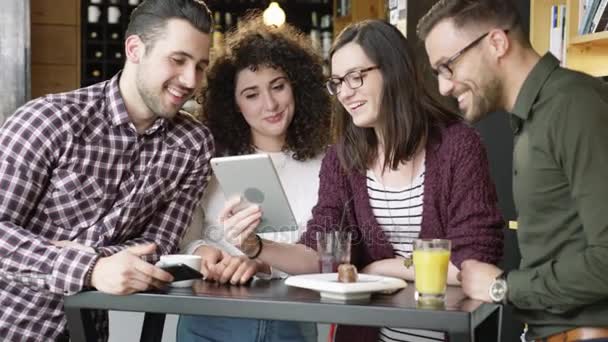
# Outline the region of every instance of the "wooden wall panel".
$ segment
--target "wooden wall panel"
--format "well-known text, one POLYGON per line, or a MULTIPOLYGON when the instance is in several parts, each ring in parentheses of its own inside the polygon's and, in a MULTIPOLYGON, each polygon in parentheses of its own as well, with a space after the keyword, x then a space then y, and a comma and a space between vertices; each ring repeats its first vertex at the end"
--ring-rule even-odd
POLYGON ((72 90, 79 87, 79 79, 77 70, 72 66, 50 65, 32 65, 32 74, 36 75, 36 77, 32 79, 32 99, 46 94, 62 92, 72 90))
POLYGON ((77 56, 79 52, 77 48, 78 32, 77 27, 73 26, 53 25, 46 25, 34 24, 31 31, 32 47, 32 64, 52 64, 77 65, 77 56))
POLYGON ((70 25, 74 26, 78 24, 80 14, 78 10, 79 6, 78 5, 79 0, 31 0, 31 22, 34 24, 45 24, 66 25, 70 25))
POLYGON ((31 61, 32 65, 31 80, 32 86, 31 90, 33 98, 49 93, 61 92, 78 88, 80 84, 80 0, 31 0, 31 61))

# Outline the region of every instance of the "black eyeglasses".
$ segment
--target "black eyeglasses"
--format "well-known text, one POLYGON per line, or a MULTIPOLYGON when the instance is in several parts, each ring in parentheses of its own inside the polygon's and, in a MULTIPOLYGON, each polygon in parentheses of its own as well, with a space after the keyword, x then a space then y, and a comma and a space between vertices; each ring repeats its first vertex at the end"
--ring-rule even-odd
MULTIPOLYGON (((441 64, 437 65, 437 68, 432 70, 433 74, 437 77, 441 76, 442 77, 447 80, 452 79, 453 75, 453 71, 450 65, 451 65, 466 52, 474 47, 484 38, 491 32, 490 30, 476 39, 459 51, 453 55, 447 60, 441 64)), ((508 28, 507 30, 504 30, 505 34, 509 32, 508 28)))
POLYGON ((332 77, 326 82, 326 86, 328 91, 331 95, 336 95, 340 93, 343 81, 351 89, 357 89, 363 85, 363 79, 364 73, 368 72, 375 69, 379 69, 379 66, 372 66, 367 68, 352 71, 348 73, 342 77, 332 77))

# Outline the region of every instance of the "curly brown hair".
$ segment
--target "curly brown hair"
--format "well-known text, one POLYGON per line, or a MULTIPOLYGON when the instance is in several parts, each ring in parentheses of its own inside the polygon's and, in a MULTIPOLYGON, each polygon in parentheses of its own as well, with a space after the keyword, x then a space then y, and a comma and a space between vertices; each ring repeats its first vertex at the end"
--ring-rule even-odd
POLYGON ((304 160, 314 157, 325 149, 329 141, 330 129, 331 100, 324 86, 325 79, 322 66, 322 60, 313 49, 309 39, 299 30, 288 24, 277 27, 264 25, 259 13, 251 13, 239 24, 239 28, 227 34, 225 50, 219 53, 207 70, 206 81, 197 99, 202 105, 199 115, 202 121, 212 131, 219 155, 237 155, 255 152, 251 142, 251 129, 237 108, 234 93, 237 72, 247 68, 254 70, 260 67, 269 67, 279 69, 285 73, 292 87, 295 105, 294 116, 288 128, 284 150, 293 152, 292 157, 297 160, 304 160))

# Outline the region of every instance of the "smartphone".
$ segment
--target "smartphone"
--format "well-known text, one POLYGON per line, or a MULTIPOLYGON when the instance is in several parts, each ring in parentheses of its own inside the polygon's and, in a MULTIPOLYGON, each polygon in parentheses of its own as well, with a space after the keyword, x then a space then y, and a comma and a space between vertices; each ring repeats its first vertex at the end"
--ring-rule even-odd
POLYGON ((200 272, 185 264, 180 263, 175 265, 165 266, 161 266, 160 268, 169 273, 174 277, 174 281, 179 281, 195 279, 199 279, 205 277, 200 272))

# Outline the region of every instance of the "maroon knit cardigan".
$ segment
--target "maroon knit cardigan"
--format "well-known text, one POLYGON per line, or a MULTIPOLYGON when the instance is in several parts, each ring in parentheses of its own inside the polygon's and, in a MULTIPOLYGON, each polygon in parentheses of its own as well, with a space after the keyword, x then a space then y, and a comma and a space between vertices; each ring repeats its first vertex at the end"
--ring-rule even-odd
MULTIPOLYGON (((426 146, 423 209, 420 238, 446 238, 452 241, 451 260, 458 268, 465 259, 474 259, 484 262, 495 264, 501 259, 503 250, 503 230, 504 222, 498 209, 495 188, 490 176, 487 157, 479 135, 474 129, 462 123, 455 123, 439 129, 438 135, 429 139, 426 146)), ((348 172, 341 167, 336 151, 336 146, 331 146, 321 165, 318 202, 312 211, 312 218, 308 223, 308 228, 301 238, 301 243, 316 249, 316 232, 340 229, 350 230, 353 235, 351 262, 359 269, 377 260, 393 258, 395 254, 391 244, 375 219, 368 195, 365 175, 355 171, 348 172)), ((339 325, 335 341, 351 342, 355 341, 376 342, 378 338, 378 328, 339 325)))

